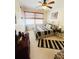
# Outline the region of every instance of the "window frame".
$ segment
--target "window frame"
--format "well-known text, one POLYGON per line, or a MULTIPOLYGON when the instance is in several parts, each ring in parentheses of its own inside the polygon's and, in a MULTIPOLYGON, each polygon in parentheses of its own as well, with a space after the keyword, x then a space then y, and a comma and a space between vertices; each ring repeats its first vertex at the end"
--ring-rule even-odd
POLYGON ((25 15, 26 22, 28 19, 32 20, 32 18, 35 22, 36 25, 36 20, 44 20, 44 13, 38 12, 27 12, 26 10, 25 15), (35 15, 32 17, 26 17, 26 13, 33 13, 35 15), (36 15, 40 15, 39 14, 43 16, 41 18, 36 16, 36 15))

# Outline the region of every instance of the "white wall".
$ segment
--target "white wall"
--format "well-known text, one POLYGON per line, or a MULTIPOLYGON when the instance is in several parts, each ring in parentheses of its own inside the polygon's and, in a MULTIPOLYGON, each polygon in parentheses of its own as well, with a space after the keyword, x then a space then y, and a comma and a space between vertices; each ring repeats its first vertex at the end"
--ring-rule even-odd
POLYGON ((64 0, 55 0, 55 4, 53 6, 52 10, 49 10, 47 14, 48 15, 47 20, 47 22, 53 24, 58 25, 64 29, 64 0), (58 11, 58 18, 56 19, 51 19, 51 13, 54 12, 55 12, 58 11))
POLYGON ((15 24, 15 28, 17 32, 19 31, 24 32, 25 30, 25 24, 24 19, 21 19, 21 18, 23 15, 23 13, 21 9, 19 4, 19 0, 15 0, 15 9, 16 21, 18 23, 15 24))
POLYGON ((49 23, 61 26, 62 28, 64 25, 64 11, 62 10, 58 10, 58 18, 56 19, 51 19, 51 13, 55 11, 50 11, 48 12, 48 16, 47 19, 48 17, 47 22, 49 23))

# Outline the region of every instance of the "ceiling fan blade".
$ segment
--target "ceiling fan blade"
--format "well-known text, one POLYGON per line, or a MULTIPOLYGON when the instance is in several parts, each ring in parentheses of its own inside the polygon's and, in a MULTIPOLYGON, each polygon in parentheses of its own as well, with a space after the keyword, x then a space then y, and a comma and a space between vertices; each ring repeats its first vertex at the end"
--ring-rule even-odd
POLYGON ((56 2, 52 1, 47 4, 52 4, 56 2))
POLYGON ((46 6, 51 9, 53 8, 50 6, 46 6))

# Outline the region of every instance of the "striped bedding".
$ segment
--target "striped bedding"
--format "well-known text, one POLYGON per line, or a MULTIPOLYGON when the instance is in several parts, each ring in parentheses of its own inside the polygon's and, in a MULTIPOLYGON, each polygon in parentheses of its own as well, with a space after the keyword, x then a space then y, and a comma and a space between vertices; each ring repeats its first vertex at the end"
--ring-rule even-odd
POLYGON ((46 26, 40 25, 42 26, 37 26, 36 29, 36 39, 43 38, 53 35, 53 30, 51 28, 50 30, 45 27, 46 26))

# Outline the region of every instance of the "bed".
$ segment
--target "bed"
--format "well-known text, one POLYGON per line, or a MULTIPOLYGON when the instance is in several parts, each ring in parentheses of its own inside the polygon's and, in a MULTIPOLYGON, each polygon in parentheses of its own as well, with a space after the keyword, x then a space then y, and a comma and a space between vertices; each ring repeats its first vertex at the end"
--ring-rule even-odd
POLYGON ((53 35, 56 36, 64 38, 62 37, 65 37, 61 34, 64 34, 64 30, 63 32, 61 27, 60 29, 59 26, 54 25, 50 24, 44 24, 40 25, 37 25, 36 28, 36 39, 39 39, 49 37, 53 35))
POLYGON ((38 39, 48 37, 52 35, 53 35, 53 29, 50 29, 45 26, 47 25, 39 25, 37 26, 36 27, 36 39, 38 39))

